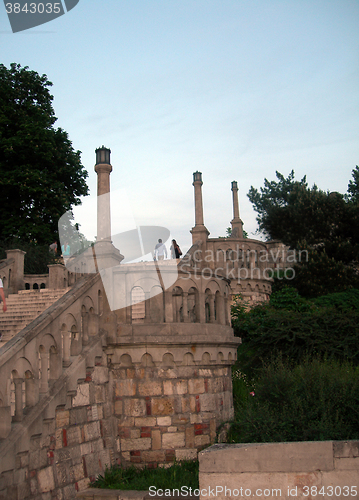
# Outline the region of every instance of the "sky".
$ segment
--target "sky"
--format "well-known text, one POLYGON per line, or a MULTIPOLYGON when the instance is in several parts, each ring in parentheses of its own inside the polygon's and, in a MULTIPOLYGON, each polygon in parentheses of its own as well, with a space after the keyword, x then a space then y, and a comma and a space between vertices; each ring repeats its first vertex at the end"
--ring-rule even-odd
MULTIPOLYGON (((8 67, 13 61, 45 75, 53 84, 51 91, 58 126, 66 130, 75 150, 82 151, 82 162, 89 174, 88 183, 92 197, 96 197, 95 149, 103 145, 111 149, 111 178, 113 233, 118 231, 125 199, 137 225, 155 225, 167 227, 184 251, 191 245, 190 229, 194 226, 193 171, 202 171, 204 220, 211 237, 224 236, 233 216, 231 181, 237 180, 239 188, 240 214, 249 237, 256 237, 256 215, 246 195, 251 187, 261 188, 265 179, 274 180, 276 170, 287 176, 294 168, 297 180, 306 175, 310 185, 315 183, 323 190, 346 192, 352 171, 359 162, 358 120, 359 116, 359 1, 349 0, 80 0, 75 8, 49 23, 22 32, 12 33, 4 4, 0 5, 0 62, 8 67)), ((81 215, 81 227, 90 239, 97 233, 94 217, 81 215)))

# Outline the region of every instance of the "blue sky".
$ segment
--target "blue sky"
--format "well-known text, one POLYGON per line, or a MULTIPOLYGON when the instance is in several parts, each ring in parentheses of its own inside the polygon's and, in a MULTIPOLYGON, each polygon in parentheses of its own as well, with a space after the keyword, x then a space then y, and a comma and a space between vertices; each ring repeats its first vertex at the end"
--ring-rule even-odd
POLYGON ((53 83, 54 106, 58 125, 67 131, 75 149, 82 151, 82 161, 89 173, 88 180, 92 195, 96 195, 95 148, 103 144, 112 150, 111 186, 113 190, 125 190, 138 225, 158 225, 168 227, 183 249, 191 245, 189 230, 194 224, 192 173, 199 169, 203 174, 203 192, 205 223, 213 237, 224 235, 232 216, 230 182, 237 179, 240 189, 240 208, 247 232, 252 236, 256 229, 255 214, 246 196, 250 186, 262 187, 264 177, 275 179, 275 169, 286 175, 294 168, 297 179, 306 174, 310 184, 316 183, 323 190, 345 192, 353 169, 358 162, 359 40, 359 2, 348 0, 104 0, 80 0, 79 4, 65 15, 49 23, 20 33, 12 34, 4 6, 0 6, 0 38, 1 62, 7 66, 13 61, 47 76, 53 83))

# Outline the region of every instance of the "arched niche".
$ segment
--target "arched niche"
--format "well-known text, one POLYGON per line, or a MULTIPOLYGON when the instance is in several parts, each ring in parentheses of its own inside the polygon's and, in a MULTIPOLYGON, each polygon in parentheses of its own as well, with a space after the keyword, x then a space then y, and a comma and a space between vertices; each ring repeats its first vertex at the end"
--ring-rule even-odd
POLYGON ((145 293, 142 287, 138 286, 134 286, 131 291, 131 315, 132 323, 143 323, 145 320, 146 311, 145 306, 145 293))

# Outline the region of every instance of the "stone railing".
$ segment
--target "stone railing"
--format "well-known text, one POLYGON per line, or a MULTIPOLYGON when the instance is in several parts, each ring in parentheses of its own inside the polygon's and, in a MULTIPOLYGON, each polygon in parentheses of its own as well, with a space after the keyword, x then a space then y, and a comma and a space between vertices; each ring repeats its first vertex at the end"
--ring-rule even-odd
POLYGON ((96 333, 98 329, 99 304, 102 291, 101 281, 98 276, 94 275, 78 284, 0 349, 0 438, 6 438, 11 431, 11 422, 21 422, 26 414, 46 395, 51 387, 62 375, 64 371, 74 361, 73 357, 81 354, 84 347, 89 343, 90 337, 96 333))
POLYGON ((336 499, 357 498, 359 487, 359 441, 325 441, 321 442, 298 442, 247 444, 216 444, 199 453, 199 475, 201 498, 206 499, 211 495, 218 499, 253 498, 311 499, 332 497, 336 499))

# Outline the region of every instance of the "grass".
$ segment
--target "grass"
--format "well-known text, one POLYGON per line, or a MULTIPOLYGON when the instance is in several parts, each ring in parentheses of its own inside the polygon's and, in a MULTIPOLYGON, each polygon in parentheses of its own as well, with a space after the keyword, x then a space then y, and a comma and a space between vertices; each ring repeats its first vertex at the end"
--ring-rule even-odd
POLYGON ((199 466, 197 461, 191 461, 175 462, 171 467, 165 468, 160 467, 156 468, 138 468, 131 466, 127 468, 123 468, 119 466, 113 466, 105 470, 104 474, 97 477, 96 481, 91 484, 92 487, 99 488, 127 490, 148 490, 152 485, 157 489, 179 489, 183 486, 194 489, 199 488, 198 473, 199 466))

